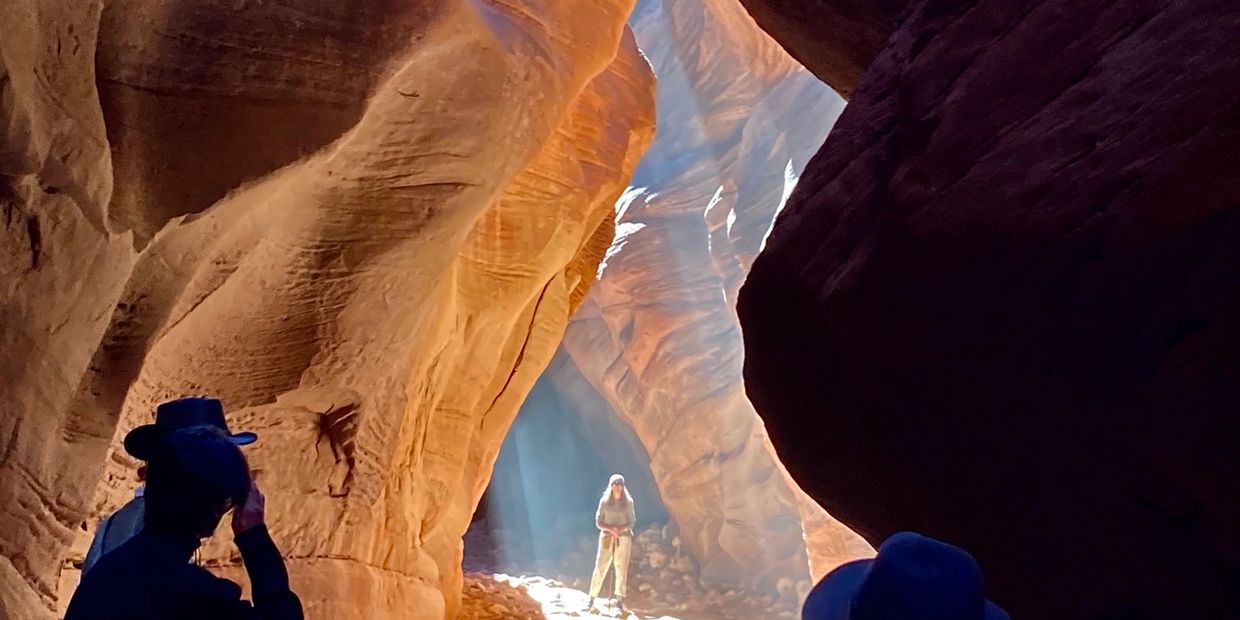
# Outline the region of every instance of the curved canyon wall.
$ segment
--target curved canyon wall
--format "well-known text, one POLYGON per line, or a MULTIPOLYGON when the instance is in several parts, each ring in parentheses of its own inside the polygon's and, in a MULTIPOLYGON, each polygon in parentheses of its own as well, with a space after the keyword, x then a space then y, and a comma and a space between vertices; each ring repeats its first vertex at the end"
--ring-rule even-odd
MULTIPOLYGON (((1231 618, 1240 615, 1240 417, 1240 177, 1233 168, 1240 155, 1240 4, 1217 1, 1182 3, 973 0, 961 3, 912 1, 782 213, 739 298, 745 335, 747 388, 788 468, 816 499, 874 543, 902 528, 919 530, 966 547, 980 557, 992 596, 1021 620, 1109 618, 1231 618)), ((799 19, 805 37, 831 29, 830 11, 799 19)), ((791 2, 746 0, 776 10, 791 2)))
POLYGON ((784 578, 808 583, 805 531, 817 575, 845 560, 872 553, 865 542, 828 516, 790 480, 773 454, 763 427, 742 389, 741 335, 732 302, 797 174, 828 131, 844 102, 762 33, 738 3, 727 1, 647 1, 639 3, 630 23, 658 78, 658 133, 618 208, 617 239, 606 255, 599 281, 570 323, 560 354, 570 359, 549 369, 549 382, 564 393, 595 390, 641 440, 663 503, 678 525, 682 541, 698 561, 701 578, 770 588, 784 578))
MULTIPOLYGON (((263 440, 248 451, 268 497, 271 526, 310 618, 440 618, 452 612, 460 592, 461 535, 484 488, 497 449, 522 399, 552 355, 573 309, 582 301, 612 236, 612 208, 653 133, 653 78, 624 23, 632 5, 616 2, 369 1, 338 7, 316 2, 79 2, 16 0, 0 7, 0 201, 3 211, 0 395, 0 466, 0 616, 34 618, 54 616, 62 560, 81 552, 97 518, 128 499, 133 464, 117 447, 126 430, 149 420, 155 403, 182 394, 207 393, 223 398, 234 426, 257 430, 263 440)), ((223 536, 204 551, 206 561, 239 571, 223 536)), ((60 605, 74 583, 65 570, 60 605)))

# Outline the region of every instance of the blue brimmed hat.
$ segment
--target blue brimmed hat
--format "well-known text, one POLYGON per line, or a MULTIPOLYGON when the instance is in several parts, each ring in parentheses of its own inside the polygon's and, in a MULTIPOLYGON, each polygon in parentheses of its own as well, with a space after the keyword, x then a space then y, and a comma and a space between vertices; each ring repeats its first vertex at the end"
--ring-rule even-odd
POLYGON ((803 607, 803 619, 808 620, 878 620, 901 619, 934 620, 1012 620, 1003 610, 984 597, 982 573, 975 559, 962 549, 909 531, 892 535, 880 546, 876 558, 851 562, 838 567, 821 580, 810 592, 803 607))
POLYGON ((127 452, 138 459, 149 461, 172 431, 199 426, 210 427, 218 431, 220 435, 235 445, 240 446, 254 443, 258 436, 252 432, 244 432, 232 433, 227 427, 221 402, 215 398, 189 397, 166 402, 157 406, 155 423, 137 427, 128 433, 124 440, 124 446, 127 452))

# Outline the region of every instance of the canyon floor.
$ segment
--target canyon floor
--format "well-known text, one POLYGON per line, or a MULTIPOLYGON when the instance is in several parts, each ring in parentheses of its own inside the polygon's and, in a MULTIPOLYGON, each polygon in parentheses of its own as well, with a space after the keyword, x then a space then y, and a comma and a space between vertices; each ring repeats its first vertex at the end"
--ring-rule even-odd
POLYGON ((612 618, 632 620, 704 620, 752 618, 793 618, 792 612, 778 612, 773 616, 751 615, 759 605, 745 605, 740 608, 726 607, 686 597, 679 602, 670 603, 642 595, 629 597, 627 613, 621 614, 610 600, 601 600, 594 611, 588 608, 589 599, 587 592, 554 579, 533 575, 517 575, 478 573, 466 573, 462 609, 459 620, 555 620, 601 618, 612 618))
MULTIPOLYGON (((609 599, 601 599, 595 612, 589 609, 588 583, 592 566, 594 538, 586 536, 574 536, 567 551, 552 559, 531 560, 519 544, 500 544, 496 540, 513 540, 506 536, 493 536, 474 527, 467 535, 464 563, 465 585, 460 620, 551 620, 601 618, 626 618, 630 620, 780 620, 797 617, 796 593, 788 592, 783 596, 751 592, 738 588, 705 583, 695 575, 691 565, 679 551, 678 541, 663 528, 653 527, 637 533, 630 573, 629 595, 626 599, 627 614, 620 614, 609 599)), ((610 577, 604 586, 603 595, 609 594, 610 577)))

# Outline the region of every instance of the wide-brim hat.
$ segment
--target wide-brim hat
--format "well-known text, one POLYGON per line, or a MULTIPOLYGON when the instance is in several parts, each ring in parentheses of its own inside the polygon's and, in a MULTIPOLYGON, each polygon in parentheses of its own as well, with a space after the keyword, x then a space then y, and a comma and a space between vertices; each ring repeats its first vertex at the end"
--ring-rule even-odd
POLYGON ((984 597, 981 571, 974 558, 962 549, 909 531, 892 535, 881 545, 875 558, 847 563, 833 570, 812 589, 804 604, 802 617, 806 620, 882 620, 888 618, 917 618, 927 620, 1011 620, 1010 616, 998 606, 984 597))
POLYGON ((127 452, 140 460, 149 461, 164 443, 168 434, 175 430, 199 426, 211 427, 219 431, 222 436, 235 445, 240 446, 251 444, 257 440, 257 435, 252 432, 244 432, 232 433, 227 426, 221 402, 215 398, 189 397, 166 402, 157 406, 155 423, 138 426, 128 433, 124 440, 124 446, 127 452))
POLYGON ((156 485, 179 494, 190 492, 218 501, 229 497, 237 507, 243 504, 251 489, 252 477, 247 460, 234 440, 218 428, 208 425, 198 425, 170 430, 161 440, 160 447, 167 449, 163 456, 157 457, 158 463, 148 485, 150 502, 156 497, 156 485))

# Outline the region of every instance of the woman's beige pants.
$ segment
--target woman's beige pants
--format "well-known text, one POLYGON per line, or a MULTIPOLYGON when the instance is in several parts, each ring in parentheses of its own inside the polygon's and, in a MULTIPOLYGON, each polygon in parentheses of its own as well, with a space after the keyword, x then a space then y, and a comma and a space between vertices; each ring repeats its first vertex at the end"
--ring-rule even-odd
POLYGON ((615 573, 615 586, 613 590, 614 596, 622 598, 626 595, 627 577, 632 547, 632 536, 623 536, 618 539, 604 532, 600 532, 599 544, 595 567, 589 591, 591 597, 598 597, 601 587, 609 569, 614 565, 615 573))

